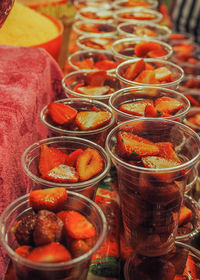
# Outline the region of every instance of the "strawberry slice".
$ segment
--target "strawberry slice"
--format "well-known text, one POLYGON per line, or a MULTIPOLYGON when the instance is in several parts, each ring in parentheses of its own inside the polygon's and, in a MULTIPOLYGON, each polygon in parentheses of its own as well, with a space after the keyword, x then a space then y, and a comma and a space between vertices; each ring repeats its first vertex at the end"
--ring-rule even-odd
POLYGON ((180 159, 178 157, 175 152, 173 148, 173 144, 170 142, 159 142, 155 144, 158 146, 159 150, 159 156, 176 162, 179 163, 181 163, 180 159))
POLYGON ((181 40, 185 39, 185 38, 184 34, 182 34, 174 33, 170 35, 169 39, 176 40, 181 40))
POLYGON ((68 157, 67 155, 58 149, 53 147, 49 147, 45 144, 44 143, 41 147, 41 149, 39 161, 39 166, 38 164, 39 171, 42 176, 45 176, 49 171, 55 167, 61 165, 59 164, 64 164, 68 157))
POLYGON ((161 169, 175 167, 179 165, 180 165, 180 163, 176 161, 164 158, 165 157, 155 156, 149 156, 145 157, 142 157, 142 161, 144 165, 146 168, 161 169))
POLYGON ((78 149, 74 151, 69 154, 67 159, 66 164, 69 166, 74 166, 78 157, 83 151, 82 149, 78 149))
POLYGON ((76 110, 70 106, 63 104, 55 102, 53 102, 48 105, 48 112, 52 119, 52 120, 58 124, 67 124, 71 122, 75 119, 77 112, 77 110, 76 110))
POLYGON ((137 77, 134 81, 134 82, 148 84, 157 84, 158 82, 155 76, 155 71, 153 70, 143 70, 137 77))
POLYGON ((190 79, 186 82, 184 86, 188 88, 194 88, 198 89, 199 87, 199 82, 193 78, 190 79))
POLYGON ((155 51, 162 50, 162 46, 158 43, 154 42, 143 42, 139 44, 136 44, 135 49, 135 53, 137 57, 145 57, 147 53, 151 51, 155 51))
POLYGON ((150 63, 145 62, 145 70, 155 70, 155 67, 150 63))
POLYGON ((199 113, 195 115, 194 118, 194 123, 195 125, 200 126, 200 114, 199 113))
POLYGON ((183 274, 187 277, 191 279, 198 280, 197 275, 197 271, 198 267, 194 260, 193 259, 191 255, 188 255, 188 256, 185 269, 183 274))
POLYGON ((49 171, 49 173, 43 177, 44 179, 56 182, 63 183, 68 182, 73 183, 77 182, 79 178, 78 174, 75 169, 71 166, 66 165, 62 164, 58 166, 49 171))
POLYGON ((22 257, 27 258, 33 249, 33 247, 26 245, 22 245, 24 246, 19 246, 15 251, 16 253, 22 257))
POLYGON ((94 62, 92 58, 88 58, 86 59, 85 59, 81 61, 78 61, 74 64, 81 69, 93 69, 94 67, 94 62))
POLYGON ((34 190, 30 192, 29 199, 29 203, 33 210, 41 210, 58 211, 63 208, 67 198, 67 192, 65 188, 61 187, 56 187, 54 188, 42 189, 38 190, 34 190))
POLYGON ((157 110, 164 113, 170 114, 174 114, 178 112, 182 107, 183 109, 184 104, 178 100, 177 99, 165 96, 158 98, 155 100, 155 104, 156 110, 157 110))
POLYGON ((181 208, 180 213, 178 226, 180 226, 189 223, 187 222, 191 222, 193 218, 193 214, 191 209, 190 209, 184 205, 182 205, 181 208))
POLYGON ((77 92, 78 92, 82 94, 94 96, 99 96, 107 94, 109 92, 110 88, 109 86, 89 86, 91 85, 87 86, 79 87, 77 88, 77 92))
POLYGON ((155 70, 155 76, 156 80, 160 81, 161 82, 166 82, 164 83, 173 82, 174 80, 174 78, 172 72, 167 68, 163 66, 164 67, 160 67, 155 70))
POLYGON ((80 180, 83 181, 87 180, 96 175, 100 173, 103 168, 103 160, 101 156, 96 150, 89 148, 87 148, 84 152, 80 154, 81 155, 77 158, 76 167, 76 168, 78 172, 80 180))
POLYGON ((149 51, 146 55, 147 57, 152 58, 156 58, 165 56, 167 53, 167 52, 161 49, 162 50, 155 50, 149 51))
POLYGON ((94 226, 86 219, 87 218, 78 212, 76 211, 71 210, 73 211, 67 211, 67 213, 65 217, 65 221, 64 225, 67 232, 70 237, 77 239, 84 239, 93 237, 97 234, 96 233, 94 226))
POLYGON ((159 153, 159 148, 152 142, 143 138, 128 132, 122 132, 122 131, 118 133, 117 142, 117 149, 120 155, 123 157, 139 156, 141 157, 145 156, 149 156, 158 155, 159 153))
POLYGON ((144 111, 144 116, 147 117, 158 117, 158 113, 154 106, 150 104, 147 104, 144 111))
POLYGON ((149 105, 153 106, 153 101, 148 99, 146 100, 141 100, 129 103, 124 103, 126 104, 121 105, 119 109, 124 112, 130 114, 140 116, 144 116, 145 109, 147 105, 149 105))
POLYGON ((103 86, 105 81, 107 77, 107 75, 106 71, 102 71, 104 70, 100 71, 96 71, 93 73, 88 73, 86 76, 86 83, 91 86, 95 87, 99 87, 103 86))
POLYGON ((139 73, 145 69, 145 63, 143 59, 142 59, 138 61, 127 68, 124 74, 124 78, 128 80, 134 80, 139 74, 139 73))
POLYGON ((78 257, 88 252, 91 248, 84 240, 80 239, 77 239, 73 240, 73 241, 71 245, 71 250, 73 257, 77 258, 78 257))
POLYGON ((111 117, 112 117, 110 112, 102 111, 97 112, 93 111, 82 111, 77 114, 75 121, 80 130, 84 131, 93 130, 97 129, 107 124, 111 119, 111 117))
POLYGON ((107 70, 113 69, 117 67, 118 63, 114 61, 107 59, 103 60, 102 60, 95 63, 95 67, 96 69, 107 70))
POLYGON ((47 263, 52 263, 63 262, 68 261, 72 259, 70 252, 62 245, 58 243, 54 242, 52 242, 47 245, 38 247, 32 250, 33 251, 29 254, 28 259, 34 262, 47 263))

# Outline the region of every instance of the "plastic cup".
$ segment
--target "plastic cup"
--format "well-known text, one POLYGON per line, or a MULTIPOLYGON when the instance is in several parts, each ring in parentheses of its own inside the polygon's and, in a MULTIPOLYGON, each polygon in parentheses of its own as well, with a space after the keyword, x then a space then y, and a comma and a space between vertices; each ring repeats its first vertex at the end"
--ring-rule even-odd
POLYGON ((125 8, 141 7, 153 9, 156 9, 158 5, 158 2, 156 1, 152 1, 150 0, 146 1, 142 1, 140 2, 144 2, 140 4, 139 1, 135 3, 128 0, 121 0, 119 1, 115 1, 113 4, 113 9, 118 10, 125 8))
POLYGON ((173 31, 173 32, 168 39, 169 43, 170 44, 174 45, 179 44, 185 44, 192 43, 194 42, 194 38, 192 34, 186 33, 177 33, 173 31))
POLYGON ((179 93, 180 92, 186 96, 190 101, 191 106, 194 107, 200 107, 200 94, 199 96, 200 88, 200 75, 198 76, 189 75, 185 75, 183 80, 180 85, 179 89, 179 93))
POLYGON ((102 9, 98 7, 86 7, 81 9, 80 9, 77 14, 77 19, 82 20, 90 21, 93 22, 102 21, 106 21, 112 23, 114 22, 113 11, 109 10, 102 9))
POLYGON ((125 38, 115 41, 112 46, 112 51, 116 60, 121 62, 124 61, 139 57, 135 55, 135 47, 138 43, 139 44, 146 42, 159 44, 162 48, 162 50, 166 52, 166 54, 161 56, 156 57, 156 58, 166 60, 170 58, 173 52, 173 51, 172 47, 168 44, 164 42, 157 40, 155 40, 148 38, 134 37, 136 38, 125 38))
POLYGON ((192 107, 186 115, 184 121, 183 121, 185 125, 186 125, 192 129, 199 134, 200 134, 200 125, 197 125, 199 124, 194 121, 193 123, 193 120, 197 114, 198 115, 200 116, 200 107, 192 107))
POLYGON ((123 37, 141 37, 155 39, 163 41, 167 41, 171 33, 171 31, 168 27, 159 25, 160 24, 138 22, 132 23, 128 23, 124 22, 126 23, 122 23, 117 26, 117 30, 119 35, 119 37, 125 38, 123 37))
POLYGON ((77 130, 71 130, 64 125, 59 125, 54 122, 51 118, 49 114, 48 105, 45 106, 42 110, 40 116, 42 121, 48 128, 52 135, 53 136, 65 136, 78 137, 90 140, 99 145, 103 147, 104 147, 106 137, 108 133, 114 125, 115 123, 115 119, 113 116, 111 108, 105 104, 101 102, 94 100, 87 99, 81 98, 67 98, 69 99, 64 99, 56 101, 57 102, 63 104, 68 105, 75 109, 79 112, 84 111, 92 111, 94 107, 98 109, 97 110, 109 112, 112 116, 111 120, 102 127, 97 129, 85 131, 77 130))
MULTIPOLYGON (((75 90, 76 85, 80 83, 81 82, 83 82, 83 84, 87 84, 86 78, 88 73, 94 73, 97 71, 95 70, 79 70, 66 75, 62 80, 62 85, 65 91, 66 96, 72 98, 87 98, 92 100, 96 100, 104 103, 107 104, 110 97, 113 93, 109 93, 104 95, 88 95, 82 94, 76 91, 75 90)), ((116 91, 120 89, 121 88, 120 83, 116 76, 114 74, 108 73, 107 72, 107 77, 104 83, 104 86, 108 86, 116 91)))
POLYGON ((109 37, 109 36, 98 34, 94 34, 96 35, 85 35, 78 38, 76 43, 77 43, 78 48, 81 50, 111 50, 112 45, 115 40, 119 37, 115 36, 109 37))
POLYGON ((105 239, 107 230, 106 219, 101 209, 91 200, 77 193, 69 191, 67 200, 70 200, 70 205, 67 202, 63 210, 70 210, 79 211, 92 223, 96 230, 95 242, 91 250, 77 258, 71 259, 73 260, 57 263, 44 263, 34 262, 20 256, 14 250, 20 245, 18 245, 11 227, 16 226, 16 222, 22 218, 24 214, 28 213, 32 209, 29 204, 28 199, 29 194, 28 194, 17 199, 8 206, 3 212, 0 218, 0 225, 1 229, 0 234, 0 240, 2 245, 12 261, 17 280, 65 280, 86 280, 89 266, 92 255, 99 249, 105 239))
MULTIPOLYGON (((112 130, 107 137, 106 144, 106 148, 113 162, 117 169, 119 190, 120 199, 122 212, 122 216, 126 239, 128 240, 130 246, 136 253, 147 256, 157 256, 167 254, 174 246, 177 231, 180 208, 182 204, 184 191, 187 183, 188 177, 198 160, 200 155, 200 138, 193 130, 180 123, 164 119, 143 118, 145 119, 127 121, 119 125, 112 130), (164 165, 160 168, 155 165, 150 165, 152 168, 143 167, 141 160, 137 158, 129 161, 119 156, 119 144, 116 143, 120 133, 126 133, 122 131, 126 131, 133 134, 155 143, 162 142, 169 142, 173 144, 174 149, 182 164, 171 167, 164 165)), ((154 159, 157 163, 158 157, 152 157, 154 159)), ((144 146, 141 142, 140 149, 144 146)), ((148 159, 150 161, 151 155, 148 159)))
POLYGON ((61 136, 59 137, 54 137, 46 139, 41 140, 33 144, 26 149, 22 156, 22 167, 25 173, 30 180, 30 189, 39 189, 49 187, 64 187, 68 190, 72 191, 77 192, 86 196, 93 200, 95 197, 98 185, 100 181, 106 176, 109 171, 111 165, 109 157, 103 148, 95 143, 85 139, 76 137, 61 136), (38 166, 41 148, 44 143, 49 147, 54 147, 66 152, 66 151, 71 152, 77 149, 84 149, 91 148, 97 150, 103 159, 103 168, 101 172, 89 180, 75 183, 58 183, 46 180, 41 178, 39 173, 38 166))
POLYGON ((111 2, 107 1, 97 0, 93 1, 95 0, 76 0, 74 1, 74 5, 78 11, 79 10, 82 8, 87 7, 96 7, 107 10, 111 9, 111 2))
MULTIPOLYGON (((158 59, 156 59, 144 58, 144 61, 148 63, 157 69, 157 68, 162 67, 166 67, 172 74, 174 78, 173 82, 164 83, 160 84, 149 84, 149 86, 153 86, 160 87, 160 86, 171 89, 177 89, 184 76, 184 72, 182 68, 175 64, 171 62, 158 59)), ((126 69, 141 59, 136 59, 128 60, 121 63, 120 63, 116 69, 116 74, 120 81, 122 87, 139 86, 146 86, 147 84, 140 83, 125 79, 124 76, 126 69)))
MULTIPOLYGON (((165 88, 159 87, 144 86, 146 87, 130 87, 121 89, 112 94, 109 100, 109 105, 112 109, 117 123, 118 123, 133 119, 138 119, 142 117, 144 117, 144 115, 139 116, 124 112, 124 111, 120 110, 121 105, 131 103, 135 101, 142 100, 150 100, 154 103, 157 98, 164 97, 168 97, 173 98, 181 102, 181 103, 185 105, 175 114, 171 116, 166 117, 166 119, 168 119, 182 122, 188 112, 190 108, 190 103, 188 99, 183 95, 180 93, 176 91, 165 88)), ((157 117, 162 119, 162 117, 163 116, 157 117)))

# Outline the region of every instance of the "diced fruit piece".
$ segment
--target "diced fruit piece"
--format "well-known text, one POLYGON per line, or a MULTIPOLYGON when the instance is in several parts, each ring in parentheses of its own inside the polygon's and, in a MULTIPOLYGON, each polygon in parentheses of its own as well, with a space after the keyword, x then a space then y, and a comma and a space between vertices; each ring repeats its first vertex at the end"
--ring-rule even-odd
POLYGON ((148 56, 146 57, 152 58, 156 58, 164 56, 168 53, 167 52, 161 49, 162 50, 155 50, 149 51, 146 55, 148 56))
MULTIPOLYGON (((82 82, 78 83, 74 86, 73 91, 75 92, 79 92, 79 87, 83 87, 86 85, 82 82)), ((70 83, 69 84, 70 86, 70 83)))
POLYGON ((78 157, 83 151, 82 149, 78 149, 74 151, 69 154, 66 162, 68 166, 74 166, 78 157))
POLYGON ((75 169, 74 167, 62 164, 50 170, 48 174, 45 176, 43 176, 44 179, 56 182, 62 183, 69 182, 73 183, 77 182, 79 178, 78 174, 75 169))
POLYGON ((125 132, 120 132, 118 133, 117 144, 117 150, 122 157, 132 157, 139 156, 141 157, 146 156, 150 156, 157 155, 159 152, 159 148, 152 142, 143 138, 128 132, 127 132, 123 131, 125 132))
POLYGON ((200 114, 199 113, 195 115, 194 118, 194 123, 198 126, 200 126, 200 114))
POLYGON ((151 63, 145 62, 145 70, 155 70, 155 68, 151 63))
POLYGON ((65 188, 61 187, 56 187, 54 188, 42 189, 38 190, 34 190, 30 192, 29 199, 30 206, 35 210, 41 210, 58 211, 63 208, 67 198, 67 192, 65 188))
POLYGON ((154 42, 143 42, 141 43, 136 45, 135 48, 135 53, 137 57, 145 57, 146 55, 149 51, 153 51, 162 50, 162 46, 158 43, 154 42))
POLYGON ((186 263, 186 267, 184 273, 184 275, 189 276, 190 276, 191 279, 198 279, 197 276, 196 267, 197 269, 195 262, 192 257, 193 256, 188 255, 187 261, 186 263))
POLYGON ((80 239, 81 240, 77 239, 79 240, 73 240, 71 246, 71 251, 74 258, 76 258, 88 252, 91 248, 84 240, 80 239))
POLYGON ((184 205, 181 206, 181 207, 179 219, 179 223, 178 225, 180 226, 187 223, 192 221, 193 217, 193 215, 192 210, 187 207, 184 205))
POLYGON ((116 68, 118 64, 117 62, 107 59, 103 60, 102 60, 95 63, 95 68, 104 70, 108 70, 116 68))
POLYGON ((84 239, 94 237, 96 234, 95 228, 93 226, 87 219, 87 218, 78 212, 73 210, 67 212, 64 225, 66 230, 70 237, 77 239, 84 239))
POLYGON ((83 181, 87 180, 101 172, 101 171, 103 167, 103 160, 101 156, 96 150, 89 148, 87 148, 78 158, 76 164, 76 168, 78 172, 80 180, 83 181))
POLYGON ((34 262, 49 263, 63 262, 68 261, 72 259, 70 252, 62 245, 58 243, 54 242, 50 243, 50 244, 38 247, 32 250, 33 251, 29 254, 28 259, 34 262))
POLYGON ((25 245, 19 247, 15 250, 15 254, 16 253, 22 257, 27 258, 33 249, 33 247, 25 245))
POLYGON ((170 35, 169 39, 176 40, 183 40, 185 38, 184 34, 183 34, 174 33, 170 35))
POLYGON ((109 92, 110 88, 109 86, 89 86, 91 85, 87 86, 79 87, 77 90, 78 92, 85 95, 98 96, 107 94, 109 92))
POLYGON ((71 122, 75 119, 77 112, 78 111, 70 106, 63 104, 55 102, 53 102, 48 105, 48 112, 52 119, 52 120, 58 124, 67 124, 71 122))
POLYGON ((119 109, 124 112, 130 114, 140 116, 144 116, 145 109, 147 105, 153 105, 153 101, 151 100, 141 100, 133 102, 130 103, 126 103, 122 105, 121 105, 119 109))
POLYGON ((76 67, 77 66, 81 69, 93 69, 94 67, 94 62, 92 58, 88 58, 81 61, 77 61, 76 63, 76 67))
POLYGON ((170 114, 174 114, 178 112, 182 107, 183 109, 184 104, 178 100, 174 98, 168 97, 163 96, 163 97, 158 98, 155 100, 155 104, 156 110, 157 110, 164 113, 170 114))
POLYGON ((60 242, 62 237, 63 223, 62 221, 54 212, 46 210, 41 210, 38 212, 38 216, 33 235, 34 237, 34 241, 36 246, 40 246, 48 244, 52 242, 60 242))
POLYGON ((162 157, 156 156, 148 156, 146 157, 142 157, 142 161, 145 167, 150 168, 158 169, 169 168, 175 167, 181 164, 177 162, 172 160, 167 159, 162 157))
POLYGON ((124 74, 124 78, 128 80, 134 80, 139 74, 141 72, 145 69, 145 63, 143 59, 142 59, 138 61, 127 68, 124 74))
POLYGON ((178 157, 175 152, 173 148, 173 144, 170 142, 159 142, 155 144, 158 146, 159 150, 159 156, 170 160, 176 161, 177 163, 181 163, 180 159, 178 157))
POLYGON ((157 111, 153 105, 149 104, 147 104, 145 108, 144 115, 146 117, 158 117, 159 115, 158 116, 157 111))
POLYGON ((173 82, 174 80, 174 78, 172 72, 167 68, 163 66, 164 67, 160 67, 155 70, 155 77, 157 81, 158 79, 158 81, 167 83, 168 82, 173 82))
POLYGON ((61 219, 64 224, 65 222, 65 218, 67 214, 67 211, 65 210, 63 211, 61 211, 56 214, 59 218, 60 219, 61 219))
POLYGON ((155 71, 153 70, 143 70, 137 77, 134 81, 134 82, 148 84, 157 84, 158 82, 156 78, 155 77, 155 71))
POLYGON ((43 176, 45 176, 49 171, 55 167, 61 165, 59 164, 64 164, 67 158, 67 155, 58 149, 53 147, 49 147, 45 144, 44 143, 41 147, 41 149, 39 161, 39 166, 38 166, 40 174, 43 176))
POLYGON ((193 78, 190 79, 186 82, 184 86, 188 88, 199 88, 199 82, 193 78))
POLYGON ((86 77, 86 81, 88 85, 95 87, 101 87, 103 86, 105 81, 107 77, 107 75, 106 71, 102 71, 104 70, 100 71, 96 71, 93 73, 88 73, 86 77))
POLYGON ((109 122, 111 118, 112 117, 110 112, 102 111, 97 112, 93 111, 82 111, 77 114, 75 121, 79 128, 83 131, 94 130, 99 128, 103 126, 109 122))

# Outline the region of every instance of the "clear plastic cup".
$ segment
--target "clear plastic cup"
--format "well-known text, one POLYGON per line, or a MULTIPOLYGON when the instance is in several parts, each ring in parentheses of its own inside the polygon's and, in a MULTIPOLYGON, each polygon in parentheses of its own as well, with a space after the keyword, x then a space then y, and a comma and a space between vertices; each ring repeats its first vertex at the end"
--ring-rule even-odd
POLYGON ((99 34, 94 34, 96 35, 85 35, 78 38, 76 44, 77 42, 77 45, 80 50, 111 50, 112 44, 117 40, 118 36, 113 36, 111 37, 99 34))
POLYGON ((89 266, 92 256, 100 247, 105 239, 107 231, 106 219, 101 209, 91 200, 77 193, 69 191, 67 200, 70 201, 69 206, 67 202, 63 210, 69 210, 79 211, 92 223, 96 230, 95 242, 91 250, 81 256, 68 261, 57 263, 44 263, 34 262, 22 257, 14 251, 19 245, 18 245, 11 227, 16 226, 16 222, 32 209, 29 204, 28 198, 30 194, 28 194, 17 199, 8 206, 3 212, 0 218, 0 224, 1 230, 0 235, 0 239, 2 246, 11 259, 17 280, 39 280, 37 279, 46 280, 86 280, 89 266))
POLYGON ((199 123, 195 121, 195 116, 200 116, 200 107, 192 107, 186 115, 184 121, 183 121, 185 125, 186 125, 192 129, 199 134, 200 134, 200 127, 199 123))
MULTIPOLYGON (((200 138, 193 130, 180 123, 164 119, 143 118, 145 119, 127 121, 119 125, 112 130, 107 137, 106 144, 106 148, 113 162, 117 169, 120 199, 122 212, 122 216, 126 239, 128 240, 130 246, 136 253, 147 256, 157 256, 167 254, 174 246, 177 231, 180 208, 182 204, 184 192, 189 175, 199 159, 200 153, 200 138), (171 165, 156 165, 157 161, 160 163, 159 156, 149 156, 146 152, 141 161, 137 154, 133 153, 133 159, 128 161, 118 155, 121 152, 120 147, 120 135, 129 135, 132 133, 138 136, 154 143, 163 142, 171 142, 177 155, 181 161, 181 164, 171 165), (155 164, 149 164, 150 168, 145 167, 141 162, 146 160, 155 164), (147 154, 147 159, 144 158, 147 154)), ((141 152, 144 144, 142 139, 139 148, 141 152)), ((162 158, 161 162, 166 163, 162 158)))
MULTIPOLYGON (((139 116, 124 112, 124 111, 120 110, 121 105, 131 103, 135 101, 142 100, 150 100, 154 103, 157 98, 164 97, 168 97, 173 98, 181 102, 181 103, 185 105, 175 114, 170 116, 167 116, 164 118, 168 119, 182 122, 186 115, 190 109, 190 103, 186 97, 180 93, 176 91, 165 88, 159 87, 144 86, 146 87, 132 87, 124 88, 116 92, 112 95, 111 96, 109 100, 109 105, 112 109, 117 123, 123 122, 129 120, 136 118, 137 119, 145 116, 143 115, 139 116)), ((163 118, 162 116, 158 116, 158 118, 163 118)))
POLYGON ((112 23, 114 22, 113 11, 109 10, 102 9, 98 7, 86 7, 81 9, 80 9, 77 14, 77 19, 80 20, 84 20, 93 22, 102 21, 106 21, 112 23))
MULTIPOLYGON (((160 67, 166 67, 172 74, 174 78, 173 82, 164 83, 160 84, 148 84, 149 86, 153 86, 160 87, 160 86, 171 89, 176 89, 180 86, 179 85, 183 79, 184 75, 184 72, 182 68, 175 64, 169 61, 159 60, 161 59, 156 59, 144 58, 144 61, 152 66, 156 69, 160 67)), ((138 59, 134 59, 123 62, 119 64, 116 70, 116 74, 120 81, 122 87, 139 86, 146 86, 147 84, 140 83, 125 79, 124 76, 126 69, 141 59, 136 58, 138 59)))
POLYGON ((116 60, 121 62, 124 61, 139 57, 135 54, 135 46, 139 44, 147 42, 151 44, 151 43, 155 43, 160 45, 163 51, 165 51, 166 54, 160 56, 154 57, 156 58, 166 60, 170 58, 173 52, 173 51, 172 47, 168 44, 164 42, 157 40, 155 40, 148 38, 134 37, 136 38, 125 38, 115 41, 112 46, 112 51, 116 60))
POLYGON ((110 107, 103 103, 95 100, 93 100, 82 98, 67 98, 69 99, 64 99, 56 101, 56 102, 70 106, 75 109, 79 112, 86 111, 93 111, 94 106, 97 110, 109 112, 112 116, 110 121, 103 126, 99 128, 93 130, 83 131, 75 129, 73 130, 63 125, 56 124, 52 119, 49 114, 48 105, 47 105, 43 108, 41 112, 40 117, 45 126, 48 127, 49 131, 51 132, 51 136, 65 136, 78 137, 90 140, 99 145, 103 147, 104 147, 106 137, 111 128, 113 127, 115 123, 115 119, 112 113, 112 111, 110 107))
POLYGON ((148 23, 144 22, 125 23, 122 23, 117 26, 117 30, 119 35, 119 37, 125 38, 123 37, 141 37, 155 39, 163 41, 167 41, 171 33, 171 31, 168 27, 159 25, 160 24, 148 23))
MULTIPOLYGON (((107 104, 110 97, 113 93, 108 93, 104 95, 88 95, 82 94, 76 91, 76 85, 82 83, 87 86, 87 74, 90 73, 94 73, 97 71, 95 70, 79 70, 66 75, 62 80, 62 85, 65 91, 66 96, 72 98, 87 98, 92 100, 96 100, 104 103, 107 104)), ((120 83, 116 76, 114 74, 108 73, 107 72, 107 77, 104 83, 104 86, 109 86, 111 89, 111 91, 116 91, 120 89, 121 88, 120 83)))
POLYGON ((158 5, 158 1, 151 0, 143 1, 138 1, 132 2, 128 0, 117 0, 119 1, 114 1, 113 6, 112 4, 113 9, 118 10, 125 8, 142 7, 153 9, 157 9, 158 5))
POLYGON ((170 44, 174 45, 179 44, 185 44, 192 43, 194 42, 194 38, 192 34, 186 33, 177 33, 173 31, 172 32, 172 33, 168 39, 169 43, 170 44))
POLYGON ((75 70, 87 69, 92 70, 90 69, 101 70, 105 70, 112 73, 116 71, 115 70, 118 64, 115 60, 113 55, 110 51, 102 50, 87 50, 83 51, 78 51, 72 54, 68 57, 68 62, 71 67, 75 70), (86 63, 82 62, 86 61, 86 63))
POLYGON ((93 200, 95 197, 99 182, 106 176, 110 169, 111 163, 109 157, 103 148, 95 143, 85 139, 76 137, 64 136, 54 137, 46 139, 41 140, 33 144, 26 149, 22 156, 22 167, 25 173, 30 180, 30 189, 40 189, 48 187, 64 187, 68 190, 72 191, 77 192, 86 196, 93 200), (38 166, 40 155, 41 147, 44 143, 49 147, 54 147, 64 152, 71 152, 78 149, 84 149, 91 148, 97 150, 101 156, 103 160, 103 168, 101 172, 88 180, 84 181, 79 181, 75 183, 57 183, 52 181, 46 180, 41 178, 39 173, 38 166))
POLYGON ((183 80, 180 85, 179 89, 179 93, 180 92, 186 96, 190 101, 191 106, 194 107, 200 107, 200 93, 199 95, 200 89, 200 74, 199 76, 189 75, 185 75, 183 80))
POLYGON ((110 1, 94 0, 75 0, 74 2, 74 6, 75 6, 77 10, 79 10, 85 7, 95 7, 107 10, 110 10, 112 8, 111 3, 110 1))

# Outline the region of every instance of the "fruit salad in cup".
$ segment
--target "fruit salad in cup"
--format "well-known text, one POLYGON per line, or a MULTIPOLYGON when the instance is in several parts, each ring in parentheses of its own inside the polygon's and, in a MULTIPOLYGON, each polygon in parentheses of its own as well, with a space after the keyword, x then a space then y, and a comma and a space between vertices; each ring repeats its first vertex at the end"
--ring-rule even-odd
POLYGON ((183 80, 180 85, 179 90, 180 92, 186 96, 189 100, 192 107, 200 107, 200 94, 199 96, 200 88, 200 76, 186 75, 185 75, 183 80))
POLYGON ((113 3, 113 7, 116 11, 117 10, 121 9, 126 8, 143 7, 152 9, 156 9, 156 8, 158 4, 158 2, 156 1, 151 1, 135 0, 118 0, 113 3))
POLYGON ((199 134, 200 132, 200 107, 192 107, 189 111, 185 117, 184 121, 184 125, 185 124, 191 128, 199 134))
POLYGON ((114 41, 118 38, 117 36, 113 36, 111 37, 104 35, 86 35, 79 37, 77 40, 77 46, 78 46, 80 50, 110 50, 114 41))
POLYGON ((111 24, 114 20, 113 16, 113 12, 110 10, 101 9, 97 7, 87 7, 80 9, 78 13, 77 14, 77 18, 81 20, 92 21, 96 22, 97 21, 104 21, 111 22, 111 24))

